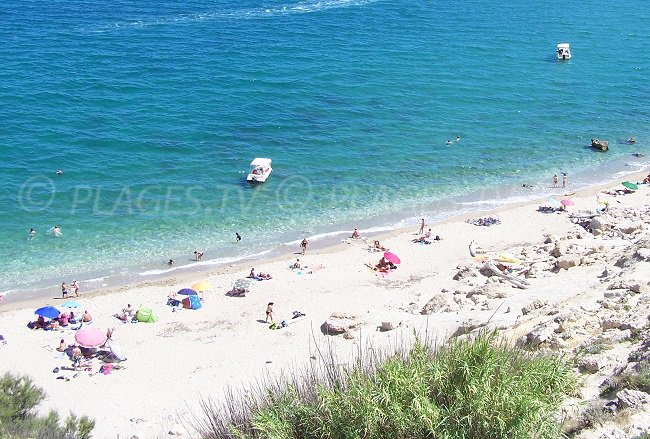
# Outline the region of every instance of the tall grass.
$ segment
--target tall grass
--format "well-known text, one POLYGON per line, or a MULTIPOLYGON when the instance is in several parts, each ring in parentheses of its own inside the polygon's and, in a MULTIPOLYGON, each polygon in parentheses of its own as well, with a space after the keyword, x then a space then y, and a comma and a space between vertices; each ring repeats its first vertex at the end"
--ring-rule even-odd
POLYGON ((418 339, 412 347, 399 349, 390 355, 381 355, 374 351, 365 352, 351 369, 340 368, 330 352, 322 369, 312 368, 299 374, 294 372, 266 385, 260 385, 245 396, 229 393, 226 406, 218 406, 211 401, 204 402, 204 413, 197 421, 197 429, 203 438, 332 438, 465 438, 469 439, 508 438, 555 438, 559 436, 560 426, 555 414, 559 405, 567 394, 574 392, 577 383, 569 364, 561 358, 544 356, 523 351, 499 340, 495 332, 486 332, 471 340, 455 340, 436 348, 418 339))

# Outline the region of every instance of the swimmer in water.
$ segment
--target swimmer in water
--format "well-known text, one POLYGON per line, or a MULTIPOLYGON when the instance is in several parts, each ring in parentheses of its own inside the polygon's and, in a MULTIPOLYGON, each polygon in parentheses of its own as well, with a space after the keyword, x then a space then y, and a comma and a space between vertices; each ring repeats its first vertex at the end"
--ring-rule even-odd
POLYGON ((37 232, 32 228, 30 228, 29 235, 30 239, 33 239, 35 236, 37 232))
POLYGON ((447 145, 451 145, 452 143, 452 141, 451 140, 447 140, 446 143, 447 145))
POLYGON ((62 175, 63 173, 64 172, 60 169, 57 169, 56 174, 57 175, 62 175))
POLYGON ((462 139, 461 138, 460 136, 456 136, 456 137, 455 141, 458 142, 462 139))
POLYGON ((170 267, 174 265, 174 263, 173 259, 169 259, 168 263, 167 261, 168 266, 170 266, 170 267))
POLYGON ((52 227, 51 232, 53 235, 58 237, 62 236, 62 233, 59 227, 55 225, 56 226, 52 227))

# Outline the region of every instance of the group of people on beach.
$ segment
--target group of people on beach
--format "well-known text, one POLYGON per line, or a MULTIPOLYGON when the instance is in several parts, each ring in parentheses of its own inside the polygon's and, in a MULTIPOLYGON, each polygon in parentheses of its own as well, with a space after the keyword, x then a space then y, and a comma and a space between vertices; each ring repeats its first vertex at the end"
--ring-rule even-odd
POLYGON ((271 275, 267 273, 261 272, 256 273, 254 266, 250 271, 248 278, 254 279, 257 280, 268 280, 273 279, 271 275))
MULTIPOLYGON (((83 324, 91 323, 93 319, 92 315, 86 310, 81 316, 77 315, 72 311, 68 312, 61 312, 58 316, 51 319, 47 319, 40 315, 35 321, 29 322, 27 326, 31 329, 37 329, 52 330, 61 327, 65 328, 70 325, 83 324)), ((78 327, 73 329, 79 329, 78 327)))
POLYGON ((79 296, 79 291, 80 287, 78 282, 76 281, 78 280, 72 280, 72 282, 68 285, 64 282, 62 282, 61 286, 62 294, 62 298, 66 298, 70 292, 74 293, 76 298, 77 297, 79 296))
MULTIPOLYGON (((567 175, 566 173, 562 173, 562 188, 566 188, 567 182, 567 175)), ((556 188, 558 187, 559 179, 556 173, 553 176, 553 187, 556 188)))
POLYGON ((136 317, 136 312, 135 310, 130 303, 128 303, 126 308, 123 308, 120 313, 117 313, 113 315, 116 318, 121 321, 125 323, 132 321, 137 318, 136 317))

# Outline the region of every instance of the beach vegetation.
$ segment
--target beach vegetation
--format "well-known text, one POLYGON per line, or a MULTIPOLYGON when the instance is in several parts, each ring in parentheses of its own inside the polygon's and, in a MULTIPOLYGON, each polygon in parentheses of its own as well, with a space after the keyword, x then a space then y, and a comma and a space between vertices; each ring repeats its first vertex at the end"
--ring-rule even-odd
POLYGON ((576 375, 572 372, 570 361, 561 357, 528 352, 501 340, 495 332, 484 332, 474 338, 454 339, 441 346, 417 339, 412 345, 381 353, 371 347, 359 354, 355 364, 343 368, 332 353, 321 354, 324 366, 287 374, 282 378, 239 396, 231 392, 222 406, 211 401, 203 401, 204 413, 198 418, 195 426, 202 437, 208 439, 229 437, 240 438, 464 438, 557 438, 561 433, 561 422, 557 413, 561 402, 576 390, 576 375))
POLYGON ((37 414, 37 407, 45 397, 45 392, 40 388, 34 385, 31 379, 26 376, 17 376, 6 372, 0 379, 0 438, 5 439, 31 438, 36 439, 90 439, 95 422, 86 417, 77 417, 72 413, 63 421, 55 411, 51 411, 45 416, 37 414))

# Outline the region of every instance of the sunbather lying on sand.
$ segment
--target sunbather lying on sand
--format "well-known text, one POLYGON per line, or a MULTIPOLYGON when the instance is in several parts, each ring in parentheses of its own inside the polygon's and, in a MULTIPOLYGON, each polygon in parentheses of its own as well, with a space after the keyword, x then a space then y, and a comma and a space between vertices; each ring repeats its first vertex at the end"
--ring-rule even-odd
POLYGON ((127 322, 133 320, 135 317, 135 311, 129 303, 126 308, 122 309, 122 310, 121 314, 117 313, 113 316, 126 323, 127 322))
POLYGON ((251 270, 248 276, 248 278, 250 278, 258 280, 268 280, 272 278, 273 277, 269 274, 261 272, 256 274, 254 268, 251 268, 251 270))
POLYGON ((433 236, 431 229, 429 229, 424 235, 412 240, 412 242, 417 243, 431 244, 432 241, 440 241, 442 238, 438 235, 433 236))
POLYGON ((386 273, 390 272, 392 270, 397 268, 396 265, 382 257, 379 261, 375 266, 371 266, 370 264, 365 264, 374 271, 376 271, 386 273))
POLYGON ((602 191, 602 193, 613 196, 629 194, 633 193, 635 191, 625 188, 627 189, 616 189, 604 191, 602 191))
POLYGON ((423 235, 418 238, 413 239, 412 242, 417 243, 421 243, 430 244, 431 242, 430 240, 432 236, 432 232, 431 229, 427 229, 429 230, 423 235))
POLYGON ((389 250, 385 247, 384 247, 381 245, 379 240, 375 240, 374 243, 373 248, 378 250, 381 251, 386 251, 389 250))
POLYGON ((489 216, 491 217, 480 218, 472 220, 468 220, 467 222, 478 226, 489 226, 497 224, 500 224, 500 220, 498 218, 489 216))

